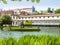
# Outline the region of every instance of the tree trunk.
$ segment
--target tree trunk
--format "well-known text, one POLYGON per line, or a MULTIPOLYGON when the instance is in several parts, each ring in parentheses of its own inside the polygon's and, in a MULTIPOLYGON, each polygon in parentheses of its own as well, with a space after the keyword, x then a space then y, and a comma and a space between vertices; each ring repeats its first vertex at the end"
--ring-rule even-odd
POLYGON ((11 25, 9 25, 9 30, 11 30, 11 25))

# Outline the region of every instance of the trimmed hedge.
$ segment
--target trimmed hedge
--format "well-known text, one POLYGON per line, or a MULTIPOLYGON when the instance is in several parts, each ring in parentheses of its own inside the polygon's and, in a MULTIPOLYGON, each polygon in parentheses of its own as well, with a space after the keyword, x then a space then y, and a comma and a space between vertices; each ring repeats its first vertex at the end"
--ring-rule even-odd
POLYGON ((40 29, 36 28, 37 29, 31 28, 22 28, 18 29, 11 29, 11 31, 40 31, 40 29))
MULTIPOLYGON (((38 28, 27 28, 29 27, 25 28, 21 28, 20 26, 12 26, 10 31, 40 31, 40 29, 38 28)), ((3 29, 6 31, 10 30, 9 29, 9 27, 4 27, 3 29)))

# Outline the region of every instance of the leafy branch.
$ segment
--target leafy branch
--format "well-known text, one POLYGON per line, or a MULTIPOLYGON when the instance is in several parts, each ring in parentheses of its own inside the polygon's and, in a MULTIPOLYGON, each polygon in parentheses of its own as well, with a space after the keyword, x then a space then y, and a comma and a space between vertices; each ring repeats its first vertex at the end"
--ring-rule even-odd
MULTIPOLYGON (((32 0, 31 1, 32 3, 35 2, 39 3, 41 1, 39 0, 32 0)), ((3 0, 1 1, 5 4, 7 4, 7 0, 3 0)), ((19 2, 23 0, 10 0, 13 1, 19 1, 19 2)), ((30 0, 26 0, 27 2, 30 1, 30 0)))

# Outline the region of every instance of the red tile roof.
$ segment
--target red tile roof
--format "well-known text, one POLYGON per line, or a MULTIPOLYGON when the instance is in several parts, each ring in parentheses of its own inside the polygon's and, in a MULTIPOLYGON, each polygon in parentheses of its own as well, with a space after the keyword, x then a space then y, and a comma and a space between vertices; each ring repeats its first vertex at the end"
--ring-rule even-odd
POLYGON ((13 9, 16 10, 31 10, 33 8, 23 8, 21 9, 13 9))
POLYGON ((19 15, 19 17, 43 17, 48 16, 46 17, 51 16, 60 16, 60 14, 47 14, 45 15, 19 15))

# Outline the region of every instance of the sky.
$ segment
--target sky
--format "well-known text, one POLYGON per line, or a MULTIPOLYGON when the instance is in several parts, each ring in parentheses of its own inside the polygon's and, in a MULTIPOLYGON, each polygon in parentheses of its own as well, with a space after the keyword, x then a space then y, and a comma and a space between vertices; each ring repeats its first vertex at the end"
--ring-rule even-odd
POLYGON ((26 0, 22 0, 21 2, 15 1, 14 2, 10 0, 7 0, 8 3, 7 4, 3 4, 1 0, 0 3, 0 9, 5 10, 13 9, 20 8, 20 9, 23 8, 31 8, 33 5, 37 11, 43 10, 47 10, 48 7, 53 8, 55 9, 60 8, 60 0, 40 0, 40 3, 35 3, 37 2, 32 3, 31 1, 27 2, 26 0))

